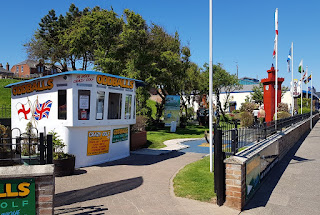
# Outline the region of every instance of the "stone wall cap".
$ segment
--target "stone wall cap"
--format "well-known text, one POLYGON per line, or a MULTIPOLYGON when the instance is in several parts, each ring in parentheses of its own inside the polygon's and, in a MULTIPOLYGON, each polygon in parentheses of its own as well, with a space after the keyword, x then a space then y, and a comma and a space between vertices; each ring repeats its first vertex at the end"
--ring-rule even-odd
POLYGON ((54 173, 54 165, 52 164, 48 164, 46 165, 29 165, 31 166, 22 165, 16 166, 0 167, 0 178, 7 178, 26 177, 31 177, 40 176, 53 175, 54 173))
POLYGON ((241 157, 236 156, 232 156, 224 160, 224 163, 229 164, 236 164, 243 165, 246 161, 248 159, 241 157))

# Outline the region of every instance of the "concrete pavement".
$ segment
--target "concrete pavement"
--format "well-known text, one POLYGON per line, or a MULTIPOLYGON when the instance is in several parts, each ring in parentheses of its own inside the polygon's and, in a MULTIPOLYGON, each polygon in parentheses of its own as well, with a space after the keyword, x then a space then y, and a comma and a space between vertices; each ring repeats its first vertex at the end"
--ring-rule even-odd
POLYGON ((175 174, 183 167, 189 163, 201 159, 203 155, 198 153, 187 153, 172 151, 173 152, 157 156, 145 155, 132 155, 127 158, 97 166, 82 168, 78 171, 78 175, 56 178, 55 214, 108 214, 121 215, 136 214, 165 215, 196 215, 221 214, 225 215, 238 214, 239 212, 226 207, 219 207, 215 204, 211 203, 206 203, 183 198, 175 197, 172 190, 172 180, 175 174))
POLYGON ((299 141, 293 148, 284 158, 281 162, 277 164, 269 174, 263 184, 257 192, 252 200, 246 205, 245 210, 240 214, 247 215, 262 215, 260 214, 268 215, 272 214, 277 215, 279 214, 284 215, 302 215, 320 214, 320 185, 319 181, 320 177, 320 120, 318 122, 310 133, 299 141))

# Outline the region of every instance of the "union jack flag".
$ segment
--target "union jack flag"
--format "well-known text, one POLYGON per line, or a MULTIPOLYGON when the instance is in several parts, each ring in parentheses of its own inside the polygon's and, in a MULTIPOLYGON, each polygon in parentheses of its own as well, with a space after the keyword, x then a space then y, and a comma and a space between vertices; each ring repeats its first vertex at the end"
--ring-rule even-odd
POLYGON ((45 103, 41 104, 37 103, 37 104, 34 115, 35 120, 37 120, 37 121, 42 119, 43 118, 47 118, 49 117, 50 109, 51 111, 52 101, 50 100, 46 101, 45 103))

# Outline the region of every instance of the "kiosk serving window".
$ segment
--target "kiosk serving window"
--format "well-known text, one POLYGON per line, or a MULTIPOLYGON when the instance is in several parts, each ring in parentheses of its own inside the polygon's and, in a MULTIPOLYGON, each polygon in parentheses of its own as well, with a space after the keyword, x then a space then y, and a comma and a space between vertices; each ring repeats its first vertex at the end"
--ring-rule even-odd
POLYGON ((134 100, 133 109, 133 119, 137 118, 136 117, 136 96, 133 96, 133 102, 134 100))
POLYGON ((132 95, 126 95, 125 104, 125 119, 131 119, 131 109, 132 99, 132 95))
POLYGON ((81 120, 89 120, 90 112, 90 90, 79 90, 78 93, 78 119, 81 120))
POLYGON ((116 93, 109 93, 108 112, 108 119, 121 119, 121 114, 122 98, 122 94, 116 93))
POLYGON ((101 120, 103 119, 104 111, 104 104, 105 96, 105 92, 101 91, 99 91, 97 92, 96 109, 96 120, 101 120))
POLYGON ((66 120, 67 118, 67 97, 66 90, 58 90, 58 119, 61 119, 66 120))

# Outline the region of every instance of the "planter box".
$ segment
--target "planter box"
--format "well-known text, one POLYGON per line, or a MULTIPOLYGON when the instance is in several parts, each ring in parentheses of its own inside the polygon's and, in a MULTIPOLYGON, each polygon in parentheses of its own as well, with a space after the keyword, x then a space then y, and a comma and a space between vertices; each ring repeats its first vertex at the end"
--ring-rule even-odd
POLYGON ((142 131, 142 132, 135 133, 131 133, 130 140, 130 150, 132 150, 133 151, 144 147, 147 142, 147 133, 146 131, 142 131))
POLYGON ((54 168, 54 172, 55 176, 65 176, 72 175, 74 173, 75 165, 75 158, 74 156, 70 156, 70 157, 66 159, 54 160, 53 159, 54 168))

